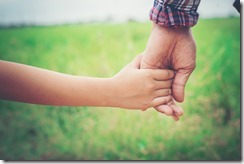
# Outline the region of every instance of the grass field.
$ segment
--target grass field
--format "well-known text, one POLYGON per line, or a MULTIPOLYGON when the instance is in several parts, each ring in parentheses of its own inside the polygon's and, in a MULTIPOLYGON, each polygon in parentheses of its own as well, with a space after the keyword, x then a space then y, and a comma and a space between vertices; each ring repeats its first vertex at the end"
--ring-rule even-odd
MULTIPOLYGON (((198 25, 192 28, 197 44, 197 66, 187 84, 185 102, 180 104, 185 110, 184 115, 178 123, 152 109, 143 112, 116 108, 96 107, 55 107, 20 103, 0 100, 0 159, 9 160, 237 160, 241 160, 240 106, 240 18, 227 18, 220 19, 199 20, 198 25)), ((49 27, 33 27, 0 29, 0 59, 18 62, 69 74, 88 76, 107 77, 113 76, 139 53, 143 51, 150 33, 151 24, 130 22, 123 24, 91 24, 49 27)))

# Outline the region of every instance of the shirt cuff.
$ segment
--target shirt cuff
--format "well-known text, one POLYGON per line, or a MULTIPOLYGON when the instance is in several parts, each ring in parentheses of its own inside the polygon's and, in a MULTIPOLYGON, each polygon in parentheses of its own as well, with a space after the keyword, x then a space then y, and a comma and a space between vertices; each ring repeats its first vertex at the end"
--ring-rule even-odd
POLYGON ((195 10, 184 10, 184 8, 180 9, 176 8, 174 8, 174 6, 169 4, 169 5, 162 3, 161 3, 157 0, 155 0, 153 8, 150 11, 150 20, 162 26, 171 27, 191 27, 195 25, 196 25, 197 21, 198 21, 199 15, 196 10, 198 6, 195 7, 195 10))

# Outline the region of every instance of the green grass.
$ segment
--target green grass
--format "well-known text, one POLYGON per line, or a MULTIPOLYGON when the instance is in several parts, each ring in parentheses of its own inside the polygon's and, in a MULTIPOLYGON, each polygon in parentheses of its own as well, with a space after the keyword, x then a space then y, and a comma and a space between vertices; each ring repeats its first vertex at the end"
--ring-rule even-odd
MULTIPOLYGON (((241 160, 240 123, 240 18, 235 18, 222 19, 200 20, 198 24, 192 29, 197 43, 197 66, 187 84, 186 91, 186 101, 180 105, 184 108, 185 113, 181 120, 176 122, 152 109, 142 112, 116 108, 96 107, 55 107, 20 103, 0 100, 0 159, 9 160, 241 160)), ((108 77, 113 76, 139 53, 143 51, 150 33, 151 23, 126 23, 124 24, 103 24, 77 25, 50 27, 32 27, 5 29, 0 29, 0 59, 23 63, 56 71, 70 74, 87 76, 108 77)))

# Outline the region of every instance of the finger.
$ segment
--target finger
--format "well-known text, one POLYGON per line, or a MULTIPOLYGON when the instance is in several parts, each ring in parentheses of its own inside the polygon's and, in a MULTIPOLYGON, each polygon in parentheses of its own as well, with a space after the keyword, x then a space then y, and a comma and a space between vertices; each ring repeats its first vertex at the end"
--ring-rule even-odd
POLYGON ((173 95, 174 99, 179 102, 183 102, 184 100, 184 92, 186 83, 191 73, 183 73, 178 71, 175 76, 174 80, 173 81, 172 87, 173 95))
POLYGON ((174 71, 165 69, 153 69, 155 70, 151 70, 153 75, 153 78, 156 80, 160 80, 160 81, 164 80, 168 80, 173 78, 175 75, 174 71))
POLYGON ((142 58, 142 55, 140 54, 138 55, 130 62, 129 66, 131 66, 133 68, 138 68, 139 70, 141 61, 142 58))
POLYGON ((173 112, 172 117, 175 121, 178 121, 180 117, 176 115, 175 115, 173 112))
POLYGON ((154 107, 158 112, 163 113, 168 116, 172 116, 173 112, 173 110, 167 105, 159 105, 161 106, 154 107))
POLYGON ((173 98, 169 103, 166 104, 171 108, 173 112, 172 117, 175 121, 178 121, 183 114, 183 109, 181 107, 177 106, 174 100, 173 98))
POLYGON ((167 89, 172 87, 172 80, 167 80, 165 81, 155 81, 154 83, 155 89, 167 89))
POLYGON ((155 96, 158 97, 166 96, 171 95, 172 92, 171 89, 160 89, 155 91, 155 96))
POLYGON ((179 106, 175 105, 170 105, 170 106, 173 111, 174 115, 178 116, 182 116, 184 113, 183 109, 179 106))
POLYGON ((151 103, 152 108, 153 107, 156 107, 163 104, 166 104, 172 100, 172 96, 170 95, 167 96, 159 97, 154 98, 151 103))
POLYGON ((178 116, 182 116, 184 112, 182 108, 180 106, 176 105, 176 104, 173 98, 172 99, 169 103, 166 104, 170 106, 173 111, 174 114, 178 116))

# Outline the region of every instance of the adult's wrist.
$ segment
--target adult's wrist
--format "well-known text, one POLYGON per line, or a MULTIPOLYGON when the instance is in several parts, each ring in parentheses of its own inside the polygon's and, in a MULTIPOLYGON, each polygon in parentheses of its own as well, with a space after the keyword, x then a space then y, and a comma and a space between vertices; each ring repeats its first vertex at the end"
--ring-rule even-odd
POLYGON ((163 32, 165 33, 166 31, 166 34, 171 35, 179 36, 179 34, 182 35, 182 34, 185 35, 191 33, 191 27, 185 26, 180 26, 177 28, 176 28, 165 26, 160 25, 154 22, 153 23, 153 30, 155 30, 159 33, 163 32))

